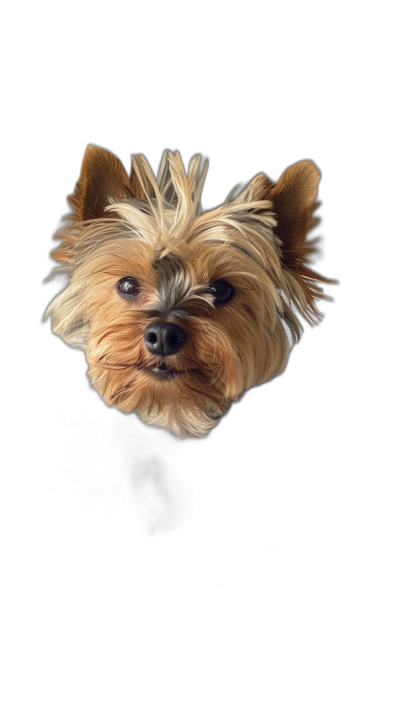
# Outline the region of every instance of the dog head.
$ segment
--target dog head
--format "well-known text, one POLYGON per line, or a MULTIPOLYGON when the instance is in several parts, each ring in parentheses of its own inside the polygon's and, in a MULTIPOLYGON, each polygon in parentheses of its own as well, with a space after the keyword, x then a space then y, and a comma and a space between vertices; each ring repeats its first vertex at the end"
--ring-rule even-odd
POLYGON ((164 152, 157 179, 143 156, 133 156, 130 177, 116 156, 91 145, 85 153, 80 180, 70 201, 73 211, 65 228, 56 236, 63 241, 51 255, 65 265, 70 277, 68 287, 50 304, 47 313, 52 315, 53 330, 67 342, 86 351, 91 382, 107 403, 127 412, 136 412, 148 423, 166 427, 179 435, 204 436, 246 389, 277 376, 286 365, 291 342, 298 341, 301 331, 300 315, 310 322, 320 319, 315 300, 324 296, 318 282, 330 282, 310 269, 308 260, 315 247, 305 237, 316 222, 313 215, 320 173, 311 161, 303 161, 287 169, 276 184, 260 173, 242 192, 216 209, 203 213, 199 204, 206 168, 198 155, 191 160, 186 174, 179 153, 164 152))

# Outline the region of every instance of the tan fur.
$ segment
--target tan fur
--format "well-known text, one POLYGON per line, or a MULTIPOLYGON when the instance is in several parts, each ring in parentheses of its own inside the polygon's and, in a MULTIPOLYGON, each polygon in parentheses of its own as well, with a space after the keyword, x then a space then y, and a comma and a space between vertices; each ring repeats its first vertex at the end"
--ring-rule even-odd
POLYGON ((307 263, 315 245, 306 241, 308 231, 316 224, 313 215, 320 173, 311 161, 303 161, 289 168, 276 185, 264 175, 256 176, 243 192, 212 211, 202 213, 200 199, 206 168, 197 155, 191 161, 186 175, 179 153, 164 152, 157 179, 143 156, 133 156, 130 179, 119 160, 107 151, 90 146, 85 155, 80 179, 70 202, 74 210, 67 225, 57 237, 63 241, 51 255, 70 273, 69 285, 49 306, 54 331, 71 345, 86 350, 91 382, 108 404, 127 412, 135 411, 148 423, 166 427, 179 435, 203 436, 248 388, 273 378, 285 368, 289 351, 288 331, 295 343, 302 332, 299 314, 311 322, 320 318, 315 301, 323 296, 319 281, 331 282, 311 270, 307 263), (174 323, 184 329, 188 338, 180 351, 161 358, 147 350, 143 331, 156 320, 174 323), (228 281, 234 288, 234 298, 225 304, 215 305, 208 286, 218 279, 228 281), (118 281, 129 275, 140 282, 140 293, 133 299, 122 296, 116 288, 118 281), (174 375, 169 379, 160 379, 151 371, 162 363, 174 375))

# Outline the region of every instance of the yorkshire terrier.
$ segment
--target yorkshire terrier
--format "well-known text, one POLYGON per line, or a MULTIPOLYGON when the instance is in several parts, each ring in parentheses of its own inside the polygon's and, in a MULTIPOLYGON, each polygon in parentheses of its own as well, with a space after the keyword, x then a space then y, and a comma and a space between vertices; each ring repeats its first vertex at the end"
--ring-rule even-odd
POLYGON ((192 158, 186 173, 179 153, 164 151, 157 179, 143 155, 133 155, 130 178, 118 158, 104 149, 89 145, 84 157, 80 178, 69 201, 73 210, 67 225, 55 236, 63 241, 52 253, 53 258, 63 264, 70 277, 68 287, 52 301, 45 315, 52 314, 53 331, 71 345, 86 350, 91 382, 108 404, 127 412, 137 412, 146 423, 166 427, 179 436, 205 436, 247 389, 273 378, 284 370, 292 344, 298 340, 302 331, 300 316, 313 323, 321 317, 315 301, 325 296, 318 282, 332 282, 310 269, 309 260, 315 250, 315 241, 307 241, 307 234, 319 221, 313 217, 320 173, 312 161, 302 161, 287 169, 276 184, 260 173, 236 196, 234 191, 222 206, 204 213, 199 202, 207 166, 198 154, 192 158))

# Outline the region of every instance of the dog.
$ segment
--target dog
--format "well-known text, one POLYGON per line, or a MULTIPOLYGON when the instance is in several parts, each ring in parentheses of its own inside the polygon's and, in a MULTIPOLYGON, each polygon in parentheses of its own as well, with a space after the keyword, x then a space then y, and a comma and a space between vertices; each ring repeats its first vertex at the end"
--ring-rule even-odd
POLYGON ((307 233, 319 222, 314 216, 320 173, 312 160, 301 161, 288 168, 276 183, 260 173, 242 190, 233 192, 220 207, 203 213, 200 200, 208 164, 198 154, 191 159, 186 173, 179 152, 164 151, 157 178, 143 155, 133 155, 130 177, 117 157, 101 147, 87 147, 79 180, 69 201, 73 211, 56 237, 62 240, 51 256, 69 273, 69 286, 50 303, 45 316, 51 315, 53 331, 73 347, 85 349, 91 383, 107 403, 126 412, 135 412, 147 423, 167 428, 179 436, 205 436, 248 388, 266 382, 284 371, 292 345, 301 337, 301 317, 313 324, 321 318, 315 302, 324 296, 320 283, 334 282, 313 271, 308 263, 315 251, 315 241, 307 241, 307 233))

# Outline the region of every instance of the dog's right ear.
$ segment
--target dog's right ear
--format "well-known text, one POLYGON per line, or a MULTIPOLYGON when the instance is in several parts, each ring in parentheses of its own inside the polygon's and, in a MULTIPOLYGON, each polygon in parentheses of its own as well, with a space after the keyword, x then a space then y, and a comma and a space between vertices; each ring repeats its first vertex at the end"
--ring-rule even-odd
POLYGON ((117 157, 108 151, 90 144, 87 149, 83 160, 80 178, 76 186, 74 194, 68 198, 73 210, 73 218, 80 221, 100 218, 105 216, 104 209, 113 202, 117 202, 121 199, 132 197, 130 180, 122 164, 117 157))

